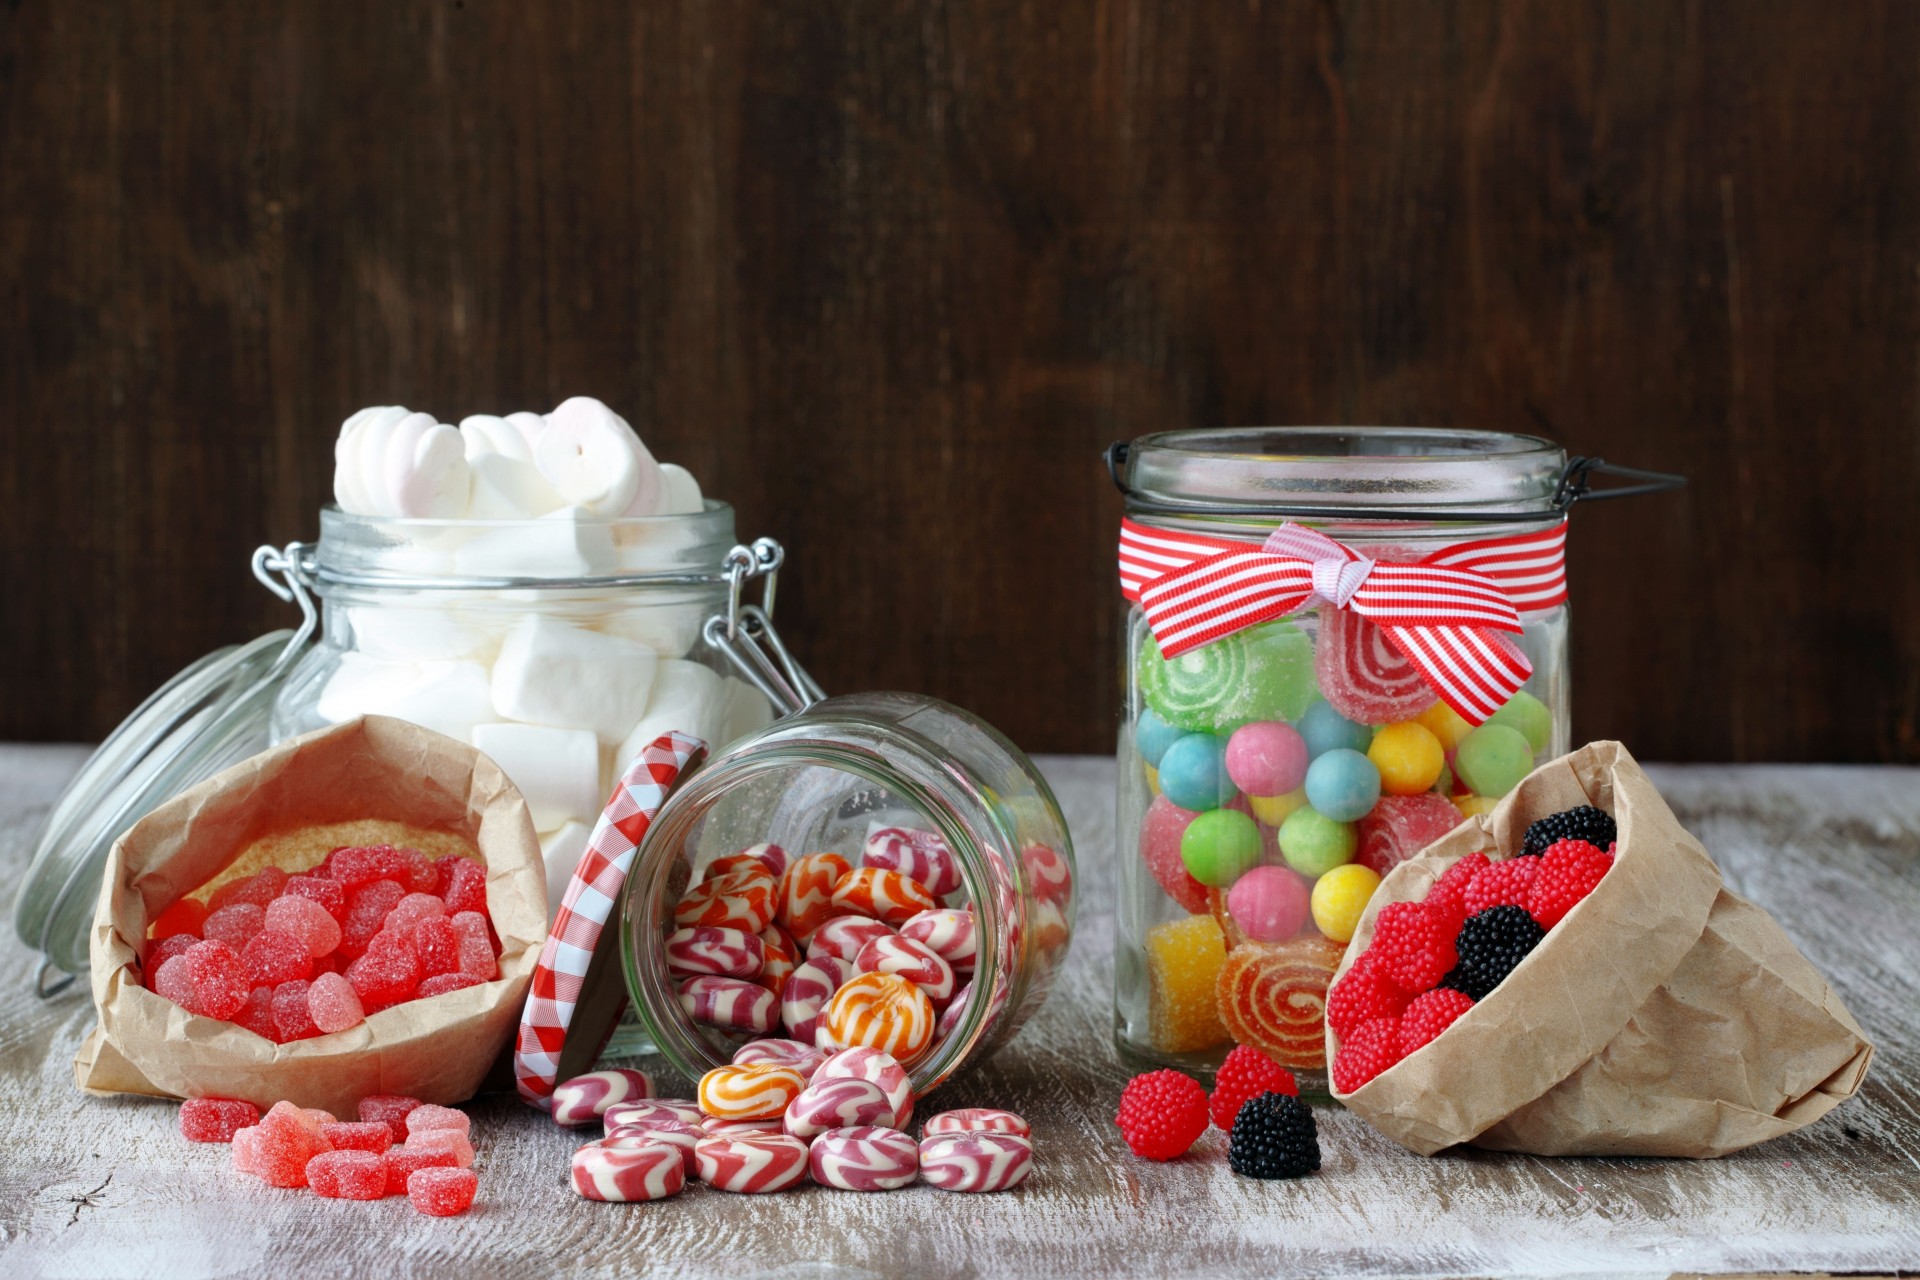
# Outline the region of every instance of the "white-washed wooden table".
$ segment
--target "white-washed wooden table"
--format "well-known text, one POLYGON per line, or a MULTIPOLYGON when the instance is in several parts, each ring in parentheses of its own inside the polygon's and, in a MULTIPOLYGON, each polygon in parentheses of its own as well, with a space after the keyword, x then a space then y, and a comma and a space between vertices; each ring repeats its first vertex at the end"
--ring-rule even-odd
MULTIPOLYGON (((1880 1050, 1862 1095, 1803 1133, 1720 1161, 1548 1160, 1468 1152, 1425 1160, 1405 1153, 1336 1108, 1320 1111, 1323 1172, 1301 1182, 1264 1184, 1230 1174, 1217 1132, 1183 1161, 1157 1166, 1127 1156, 1110 1121, 1124 1072, 1110 1048, 1112 873, 1111 759, 1044 760, 1075 830, 1085 893, 1073 960, 1045 1012, 995 1061, 948 1087, 942 1103, 1010 1105, 1034 1121, 1038 1171, 1022 1191, 968 1198, 924 1188, 868 1197, 813 1188, 761 1199, 696 1190, 651 1207, 587 1204, 565 1187, 566 1156, 577 1140, 507 1097, 474 1104, 482 1198, 468 1218, 430 1222, 396 1199, 369 1206, 268 1189, 227 1169, 226 1149, 183 1143, 170 1103, 84 1099, 73 1087, 70 1060, 92 1018, 83 996, 42 1003, 29 994, 33 958, 10 934, 0 946, 0 1276, 57 1277, 609 1274, 726 1277, 1008 1276, 1659 1275, 1694 1272, 1889 1271, 1920 1267, 1920 769, 1666 766, 1649 772, 1741 890, 1771 910, 1837 987, 1880 1050)), ((33 830, 83 751, 57 747, 0 747, 0 872, 17 884, 33 830)))

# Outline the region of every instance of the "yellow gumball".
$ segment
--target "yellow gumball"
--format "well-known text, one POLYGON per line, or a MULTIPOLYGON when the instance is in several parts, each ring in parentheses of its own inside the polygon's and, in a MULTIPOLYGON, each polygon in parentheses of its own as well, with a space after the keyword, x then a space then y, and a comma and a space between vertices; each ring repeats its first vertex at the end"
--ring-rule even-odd
POLYGON ((1380 883, 1380 877, 1372 870, 1359 864, 1346 864, 1323 874, 1314 884, 1310 898, 1310 910, 1316 927, 1328 938, 1343 943, 1350 941, 1367 904, 1380 883))
POLYGON ((1306 804, 1304 788, 1298 788, 1283 795, 1267 797, 1247 797, 1254 816, 1259 822, 1271 827, 1279 827, 1289 815, 1306 804))
POLYGON ((1437 701, 1415 719, 1434 734, 1446 752, 1453 752, 1473 727, 1444 702, 1437 701))
POLYGON ((1143 765, 1147 783, 1151 793, 1157 798, 1161 793, 1158 770, 1150 765, 1143 765))
POLYGON ((1499 803, 1499 798, 1469 794, 1452 797, 1452 802, 1464 817, 1468 818, 1491 813, 1499 803))
POLYGON ((1382 791, 1392 795, 1414 795, 1431 790, 1439 778, 1446 762, 1440 739, 1424 725, 1411 721, 1386 725, 1377 732, 1366 754, 1380 772, 1382 791))

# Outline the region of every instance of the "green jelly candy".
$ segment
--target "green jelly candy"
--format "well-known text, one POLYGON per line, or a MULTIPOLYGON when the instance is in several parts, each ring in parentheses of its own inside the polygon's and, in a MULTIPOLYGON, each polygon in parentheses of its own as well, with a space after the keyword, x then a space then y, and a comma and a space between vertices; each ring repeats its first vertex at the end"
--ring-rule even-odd
POLYGON ((1255 819, 1237 810, 1215 809, 1198 815, 1188 825, 1180 840, 1180 854, 1188 872, 1202 884, 1214 887, 1228 887, 1259 862, 1261 839, 1255 819))
POLYGON ((1351 861, 1357 849, 1358 840, 1356 824, 1339 822, 1309 807, 1301 807, 1290 814, 1279 828, 1278 840, 1284 860, 1294 871, 1313 879, 1351 861))
POLYGON ((1533 753, 1537 754, 1546 750, 1549 744, 1553 725, 1551 712, 1540 699, 1524 691, 1517 691, 1510 700, 1490 717, 1486 723, 1506 726, 1517 730, 1526 738, 1533 753))
POLYGON ((1494 798, 1502 797, 1514 788, 1533 768, 1533 750, 1526 736, 1515 728, 1489 722, 1474 729, 1461 740, 1455 756, 1455 768, 1460 778, 1478 795, 1494 798))
POLYGON ((1316 694, 1312 641, 1291 622, 1275 621, 1238 632, 1167 661, 1151 637, 1142 645, 1136 678, 1147 703, 1162 720, 1187 730, 1224 736, 1252 721, 1298 719, 1316 694))

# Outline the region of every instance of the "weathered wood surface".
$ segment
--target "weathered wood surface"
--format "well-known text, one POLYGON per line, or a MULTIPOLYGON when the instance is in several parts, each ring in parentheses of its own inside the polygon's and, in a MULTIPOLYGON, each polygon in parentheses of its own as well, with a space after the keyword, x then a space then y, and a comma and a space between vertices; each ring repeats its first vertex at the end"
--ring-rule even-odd
MULTIPOLYGON (((1740 890, 1767 906, 1830 977, 1881 1050, 1863 1095, 1802 1134, 1719 1161, 1546 1160, 1475 1153, 1421 1159, 1402 1152, 1338 1109, 1320 1110, 1324 1171, 1300 1183, 1262 1184, 1230 1174, 1217 1133, 1190 1158, 1161 1167, 1126 1157, 1109 1122, 1123 1073, 1109 1049, 1111 760, 1045 760, 1077 835, 1086 894, 1080 935, 1065 980, 1042 1015, 1002 1057, 953 1085, 942 1103, 1011 1105, 1033 1120, 1040 1159, 1033 1182, 1018 1193, 968 1199, 926 1188, 870 1197, 813 1189, 757 1200, 695 1189, 659 1206, 595 1206, 565 1189, 565 1158, 576 1140, 510 1099, 475 1106, 482 1202, 467 1219, 427 1222, 397 1200, 364 1206, 269 1190, 228 1170, 224 1150, 181 1142, 171 1104, 80 1099, 71 1085, 70 1058, 91 1018, 83 1000, 38 1004, 26 992, 31 960, 12 938, 0 945, 0 1266, 7 1277, 198 1277, 303 1274, 383 1276, 575 1274, 839 1278, 904 1275, 960 1279, 1033 1276, 1662 1275, 1679 1272, 1883 1271, 1920 1267, 1920 772, 1895 769, 1668 767, 1649 770, 1740 890)), ((0 869, 16 880, 26 839, 77 755, 71 749, 0 747, 0 869)))
POLYGON ((1032 751, 1111 750, 1116 502, 1096 455, 1108 441, 1166 428, 1255 423, 1423 423, 1541 432, 1580 452, 1692 474, 1685 494, 1583 512, 1570 546, 1581 736, 1623 738, 1654 759, 1920 761, 1920 450, 1920 260, 1920 7, 1909 0, 1451 0, 984 0, 331 1, 11 0, 0 7, 0 595, 28 624, 0 628, 0 737, 62 742, 98 737, 187 660, 290 619, 244 569, 255 545, 314 535, 339 421, 363 403, 405 403, 452 419, 599 394, 740 511, 742 532, 787 542, 782 628, 828 689, 911 687, 972 707, 1032 751))

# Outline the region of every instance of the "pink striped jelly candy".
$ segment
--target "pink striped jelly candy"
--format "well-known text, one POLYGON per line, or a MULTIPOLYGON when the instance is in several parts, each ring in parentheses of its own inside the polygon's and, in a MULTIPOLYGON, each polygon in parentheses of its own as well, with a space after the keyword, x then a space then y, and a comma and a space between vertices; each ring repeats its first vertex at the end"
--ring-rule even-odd
POLYGON ((884 1051, 866 1047, 857 1047, 833 1053, 816 1071, 812 1080, 816 1083, 838 1079, 859 1079, 877 1085, 887 1097, 896 1117, 895 1127, 904 1127, 911 1119, 914 1101, 909 1074, 896 1059, 884 1051))
POLYGON ((701 1128, 706 1119, 696 1100, 683 1099, 653 1098, 643 1101, 619 1103, 609 1106, 601 1118, 609 1133, 618 1128, 640 1124, 656 1119, 677 1119, 701 1128))
POLYGON ((772 1064, 792 1067, 808 1080, 828 1056, 826 1051, 795 1039, 767 1038, 748 1042, 737 1049, 732 1058, 732 1065, 772 1064))
POLYGON ((855 962, 856 971, 862 973, 890 973, 905 979, 919 988, 937 1008, 952 1000, 956 985, 955 971, 947 962, 922 944, 903 937, 890 935, 873 939, 863 947, 855 962))
POLYGON ((698 925, 679 929, 668 935, 663 946, 668 972, 680 977, 713 976, 752 978, 759 974, 764 964, 766 949, 761 937, 738 929, 720 926, 698 925))
POLYGON ((1032 1148, 1030 1138, 1010 1133, 972 1131, 934 1135, 920 1142, 920 1178, 931 1185, 955 1192, 982 1193, 1010 1189, 1024 1181, 1032 1169, 1032 1148))
POLYGON ((614 1145, 595 1143, 580 1147, 571 1158, 571 1179, 574 1190, 585 1199, 607 1202, 650 1202, 677 1194, 685 1184, 685 1163, 679 1149, 659 1142, 622 1143, 614 1145))
POLYGON ((811 1084, 793 1099, 784 1114, 783 1128, 788 1135, 805 1140, 831 1129, 854 1127, 897 1127, 899 1118, 887 1095, 878 1085, 863 1079, 838 1078, 811 1084))
POLYGON ((686 979, 678 987, 678 998, 684 1013, 693 1020, 715 1026, 757 1034, 770 1033, 778 1023, 778 1003, 772 993, 757 984, 743 979, 703 976, 686 979))
POLYGON ((913 828, 887 827, 876 830, 869 835, 862 854, 862 865, 900 873, 923 886, 938 899, 958 890, 961 880, 956 863, 944 839, 936 832, 913 828))
POLYGON ((830 1129, 814 1138, 809 1149, 809 1168, 813 1181, 824 1186, 851 1191, 883 1191, 904 1187, 916 1179, 919 1167, 919 1146, 911 1137, 895 1129, 871 1126, 830 1129))
POLYGON ((660 1119, 635 1125, 620 1126, 591 1146, 630 1147, 643 1142, 670 1146, 681 1152, 685 1175, 690 1178, 698 1176, 695 1149, 698 1143, 710 1135, 699 1127, 679 1120, 660 1119))
POLYGON ((864 946, 875 938, 894 935, 894 930, 890 926, 868 917, 855 914, 843 914, 830 919, 817 930, 808 946, 807 959, 812 961, 821 956, 829 956, 852 964, 864 946))
POLYGON ((918 943, 944 960, 956 970, 970 970, 975 966, 977 950, 977 932, 972 910, 963 908, 939 908, 918 913, 900 926, 900 936, 918 943))
POLYGON ((746 1135, 708 1138, 698 1144, 695 1152, 700 1179, 716 1190, 748 1194, 775 1192, 794 1185, 805 1177, 808 1167, 808 1145, 796 1138, 780 1134, 746 1135))
POLYGON ((988 1108, 964 1108, 939 1113, 927 1119, 922 1134, 929 1137, 942 1134, 975 1131, 1009 1133, 1030 1138, 1031 1128, 1024 1118, 1010 1111, 988 1108))
POLYGON ((780 1012, 782 1022, 791 1037, 802 1042, 812 1043, 826 1005, 840 985, 853 975, 852 963, 829 955, 823 955, 798 965, 782 987, 780 1012))
POLYGON ((654 1089, 652 1079, 645 1071, 631 1068, 609 1068, 574 1076, 553 1090, 551 1114, 555 1123, 568 1127, 589 1124, 603 1116, 611 1106, 650 1098, 654 1089))

